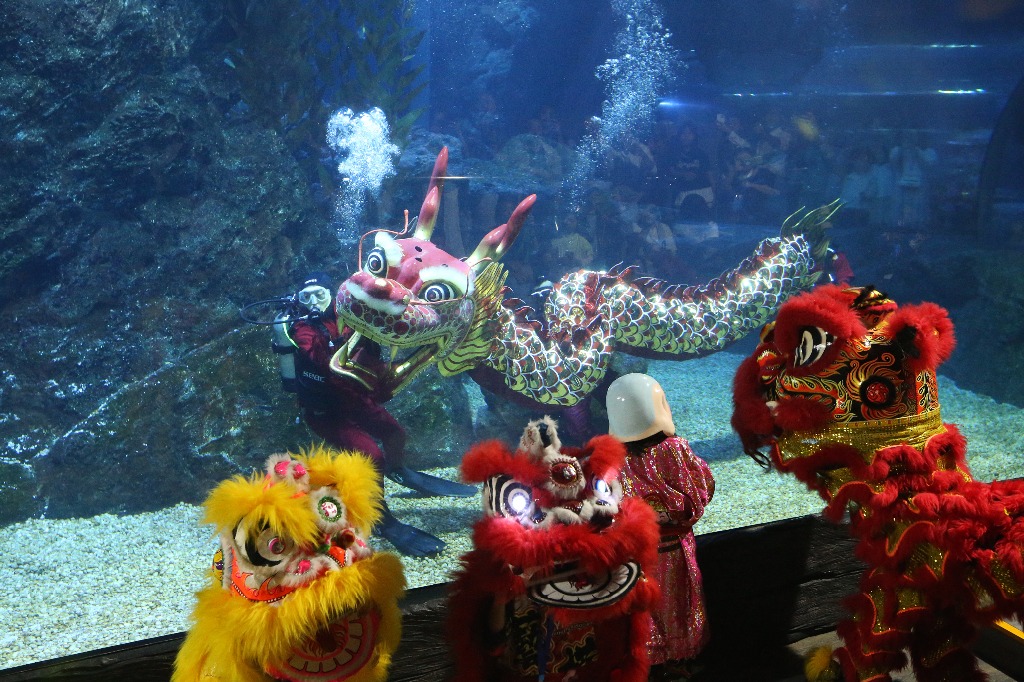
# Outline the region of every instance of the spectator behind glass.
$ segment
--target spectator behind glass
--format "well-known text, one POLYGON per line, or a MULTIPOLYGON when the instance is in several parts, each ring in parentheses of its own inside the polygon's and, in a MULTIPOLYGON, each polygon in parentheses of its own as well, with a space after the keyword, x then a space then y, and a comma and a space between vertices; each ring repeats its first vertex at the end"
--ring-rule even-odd
POLYGON ((552 105, 543 105, 540 110, 537 118, 540 128, 540 134, 549 140, 557 144, 565 144, 565 139, 562 132, 561 124, 555 115, 552 105))
POLYGON ((482 158, 492 158, 503 142, 503 123, 495 97, 487 92, 483 92, 477 98, 476 107, 469 117, 468 122, 462 129, 462 139, 465 146, 467 155, 482 158))
POLYGON ((722 188, 733 198, 726 214, 728 220, 742 223, 771 224, 777 222, 781 204, 779 200, 782 192, 776 187, 777 176, 765 166, 746 149, 738 151, 722 178, 722 188))
POLYGON ((659 160, 659 169, 668 188, 668 204, 678 209, 686 198, 694 195, 701 198, 710 209, 714 207, 715 197, 712 185, 712 175, 710 161, 706 152, 699 146, 696 128, 692 124, 686 123, 681 126, 674 148, 670 146, 663 150, 667 157, 659 160))
POLYGON ((865 147, 859 146, 853 148, 850 152, 840 192, 840 198, 843 203, 843 209, 837 217, 839 223, 855 227, 866 225, 869 219, 869 207, 878 195, 876 184, 876 175, 872 170, 869 150, 865 147))
POLYGON ((609 179, 613 185, 626 187, 635 191, 642 200, 648 201, 653 200, 652 193, 656 185, 656 178, 658 174, 658 167, 655 159, 649 147, 633 135, 628 134, 623 136, 618 146, 609 151, 609 179))
POLYGON ((732 115, 717 114, 716 119, 716 126, 717 138, 715 148, 715 159, 720 169, 724 168, 735 159, 738 151, 745 150, 753 153, 753 146, 740 118, 732 115))
POLYGON ((806 111, 795 116, 791 119, 793 132, 787 153, 786 188, 787 199, 786 204, 790 207, 816 207, 824 204, 836 198, 828 194, 828 183, 830 175, 831 151, 823 137, 814 112, 806 111))
POLYGON ((922 146, 917 131, 909 130, 904 132, 899 145, 891 149, 890 158, 896 182, 897 221, 906 230, 918 230, 924 227, 928 219, 929 171, 938 159, 933 149, 922 146))
POLYGON ((635 248, 639 246, 639 263, 645 273, 666 278, 671 276, 676 269, 675 265, 677 248, 674 235, 669 225, 661 221, 657 208, 651 205, 644 205, 637 214, 637 221, 631 225, 632 238, 626 241, 635 248))
POLYGON ((543 260, 545 275, 554 281, 566 273, 588 267, 594 260, 594 250, 589 240, 582 234, 578 218, 575 213, 569 213, 563 218, 556 236, 551 242, 549 247, 545 252, 543 260))
POLYGON ((746 185, 745 202, 752 221, 759 224, 770 225, 781 223, 785 216, 785 208, 781 189, 783 185, 786 161, 786 156, 777 137, 770 135, 766 135, 757 142, 757 154, 754 158, 755 167, 745 180, 746 185))
POLYGON ((873 226, 889 229, 896 223, 895 207, 896 185, 886 146, 882 142, 877 142, 871 146, 871 170, 874 180, 876 194, 869 204, 869 223, 873 226))

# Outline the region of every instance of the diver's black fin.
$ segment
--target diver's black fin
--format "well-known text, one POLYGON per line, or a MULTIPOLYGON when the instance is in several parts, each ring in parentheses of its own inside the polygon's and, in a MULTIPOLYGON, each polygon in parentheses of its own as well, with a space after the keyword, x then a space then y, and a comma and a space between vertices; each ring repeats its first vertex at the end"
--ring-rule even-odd
POLYGON ((398 466, 384 474, 394 482, 418 492, 429 496, 468 497, 476 495, 478 491, 477 487, 463 484, 413 470, 403 466, 398 466))
POLYGON ((401 522, 385 506, 381 520, 374 529, 375 533, 387 540, 402 554, 413 557, 432 557, 442 552, 446 546, 445 542, 425 531, 401 522))

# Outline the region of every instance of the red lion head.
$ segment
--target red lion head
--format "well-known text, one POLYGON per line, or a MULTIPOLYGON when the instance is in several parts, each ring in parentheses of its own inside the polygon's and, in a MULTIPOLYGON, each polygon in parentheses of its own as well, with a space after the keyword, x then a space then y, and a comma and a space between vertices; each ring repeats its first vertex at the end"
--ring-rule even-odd
POLYGON ((734 411, 732 423, 748 453, 761 461, 760 447, 771 447, 773 463, 785 471, 802 465, 797 461, 817 453, 831 444, 842 444, 870 451, 870 438, 914 440, 941 424, 935 370, 951 354, 954 344, 953 328, 946 311, 934 303, 900 306, 874 288, 845 288, 829 284, 796 297, 782 306, 776 320, 764 328, 757 351, 740 365, 734 384, 734 411))
POLYGON ((649 629, 648 612, 658 599, 659 589, 653 579, 659 533, 655 514, 641 499, 623 498, 618 476, 625 459, 624 445, 612 436, 597 436, 581 448, 561 447, 554 422, 548 418, 529 423, 515 452, 496 440, 476 444, 463 459, 462 472, 466 481, 483 483, 483 518, 473 528, 474 549, 463 557, 463 568, 455 582, 451 613, 459 680, 500 680, 537 679, 536 660, 533 650, 546 645, 548 679, 559 680, 571 671, 585 679, 645 680, 647 669, 645 645, 649 629), (492 625, 495 607, 504 619, 503 630, 492 625), (537 627, 553 628, 554 635, 536 636, 537 627))

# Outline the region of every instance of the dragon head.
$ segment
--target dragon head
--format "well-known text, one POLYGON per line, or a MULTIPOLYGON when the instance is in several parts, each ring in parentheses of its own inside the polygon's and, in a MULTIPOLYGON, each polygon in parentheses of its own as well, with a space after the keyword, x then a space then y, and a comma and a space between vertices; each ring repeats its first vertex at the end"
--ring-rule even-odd
POLYGON ((339 321, 354 332, 330 362, 333 372, 358 380, 371 389, 382 388, 392 393, 400 389, 427 365, 447 359, 447 375, 471 368, 488 350, 481 328, 501 301, 505 272, 497 262, 513 243, 537 197, 531 194, 518 205, 507 222, 488 233, 468 258, 460 259, 435 246, 430 240, 437 219, 448 160, 448 148, 443 148, 436 159, 427 193, 411 236, 405 238, 409 225, 401 234, 377 230, 364 235, 360 245, 360 269, 340 285, 334 302, 339 321), (362 352, 372 343, 387 349, 389 355, 385 364, 361 362, 362 352), (373 245, 364 255, 362 243, 372 236, 373 245))
POLYGON ((782 306, 775 322, 765 326, 756 352, 741 364, 734 382, 734 410, 732 422, 748 454, 765 463, 759 448, 769 446, 774 464, 784 470, 822 451, 828 445, 842 444, 865 454, 891 442, 919 443, 941 427, 935 369, 951 354, 954 344, 953 327, 946 311, 934 303, 900 306, 873 287, 854 288, 826 285, 794 298, 782 306))

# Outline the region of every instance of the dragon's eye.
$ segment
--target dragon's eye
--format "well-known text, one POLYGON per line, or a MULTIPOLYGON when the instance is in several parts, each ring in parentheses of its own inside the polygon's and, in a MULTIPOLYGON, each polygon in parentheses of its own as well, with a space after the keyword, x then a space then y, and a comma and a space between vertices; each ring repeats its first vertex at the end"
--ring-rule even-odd
POLYGON ((376 276, 382 276, 386 274, 388 267, 388 261, 384 249, 380 247, 374 247, 368 254, 364 266, 364 270, 370 274, 376 276))
POLYGON ((794 363, 797 367, 809 365, 820 359, 828 348, 835 341, 835 337, 819 327, 805 327, 802 331, 795 355, 794 363))
POLYGON ((460 295, 450 283, 439 281, 430 284, 422 289, 421 298, 428 302, 439 302, 456 298, 460 295))

